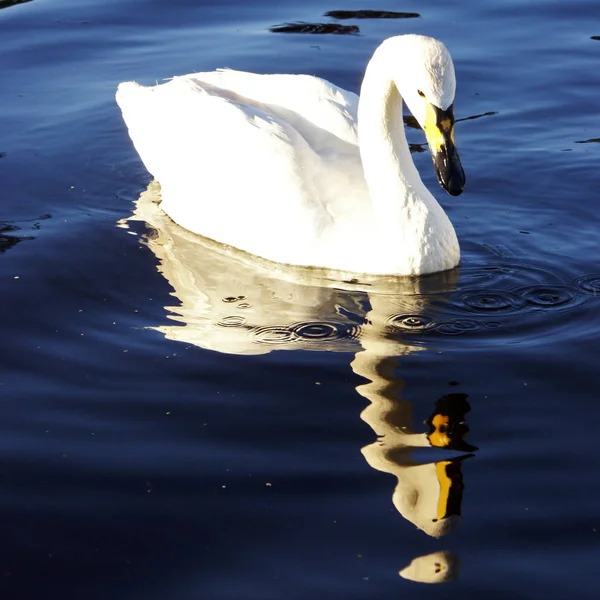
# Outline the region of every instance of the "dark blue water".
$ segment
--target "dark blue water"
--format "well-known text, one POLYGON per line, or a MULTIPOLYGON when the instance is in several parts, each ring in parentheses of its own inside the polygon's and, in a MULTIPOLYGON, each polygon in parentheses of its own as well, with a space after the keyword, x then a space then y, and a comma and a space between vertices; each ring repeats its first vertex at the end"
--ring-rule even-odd
MULTIPOLYGON (((600 332, 598 60, 600 47, 596 2, 587 1, 389 2, 302 3, 127 0, 35 0, 23 3, 0 2, 0 281, 0 384, 2 415, 0 422, 0 590, 2 598, 293 599, 316 598, 595 598, 600 535, 598 360, 600 332), (460 270, 407 283, 375 282, 370 286, 305 279, 295 272, 276 272, 191 239, 163 217, 144 191, 151 180, 133 150, 113 97, 117 82, 132 79, 149 84, 173 75, 225 66, 260 72, 313 73, 357 92, 368 56, 383 38, 408 31, 442 38, 454 56, 458 80, 456 117, 494 114, 458 123, 456 135, 469 188, 459 199, 441 195, 426 152, 413 155, 425 181, 441 200, 457 230, 463 254, 460 270), (274 34, 268 27, 286 22, 325 23, 324 11, 343 8, 404 10, 422 14, 416 19, 342 21, 360 26, 360 35, 274 34)), ((421 131, 408 130, 410 143, 424 143, 421 131)))

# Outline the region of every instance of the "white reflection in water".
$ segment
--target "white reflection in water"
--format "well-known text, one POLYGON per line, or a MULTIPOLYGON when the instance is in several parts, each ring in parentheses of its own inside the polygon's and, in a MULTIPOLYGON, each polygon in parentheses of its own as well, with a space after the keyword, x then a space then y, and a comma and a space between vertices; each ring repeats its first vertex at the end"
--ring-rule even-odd
POLYGON ((402 577, 416 582, 427 583, 441 583, 453 580, 458 576, 460 565, 458 557, 451 552, 447 551, 433 553, 415 558, 410 564, 399 572, 402 577))
MULTIPOLYGON (((358 386, 356 391, 370 402, 360 416, 377 434, 377 440, 361 449, 371 468, 393 475, 397 480, 392 498, 394 505, 402 516, 430 536, 439 537, 451 531, 459 523, 463 486, 461 468, 462 460, 476 449, 464 440, 468 429, 463 417, 470 408, 464 394, 450 394, 437 400, 424 432, 415 431, 412 422, 412 405, 400 396, 405 383, 396 376, 401 358, 422 349, 416 342, 402 341, 399 323, 413 330, 431 326, 431 316, 422 318, 426 308, 431 315, 431 298, 451 292, 459 279, 456 270, 425 278, 403 279, 372 278, 361 282, 343 281, 343 274, 307 269, 283 267, 196 236, 173 223, 159 208, 159 186, 153 183, 140 195, 133 216, 118 223, 128 229, 130 221, 144 221, 151 227, 144 241, 159 260, 159 270, 173 288, 173 295, 181 304, 165 307, 175 324, 156 328, 168 338, 216 351, 237 354, 263 354, 274 350, 301 349, 355 352, 350 368, 368 382, 358 386), (413 449, 432 446, 463 452, 461 456, 435 462, 420 463, 411 456, 413 449)), ((451 552, 437 552, 414 559, 400 574, 409 580, 434 583, 454 579, 458 570, 458 560, 451 552)))

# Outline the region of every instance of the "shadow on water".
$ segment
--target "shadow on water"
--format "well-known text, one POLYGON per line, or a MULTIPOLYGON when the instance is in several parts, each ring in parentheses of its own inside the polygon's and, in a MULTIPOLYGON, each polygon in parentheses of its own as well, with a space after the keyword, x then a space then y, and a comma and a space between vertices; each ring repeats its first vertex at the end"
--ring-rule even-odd
POLYGON ((31 0, 0 0, 0 9, 7 8, 20 4, 24 4, 25 3, 33 1, 31 0))
MULTIPOLYGON (((264 354, 276 350, 303 350, 352 352, 351 369, 367 383, 360 383, 355 390, 370 403, 360 414, 376 435, 376 440, 360 450, 372 469, 393 475, 397 481, 391 498, 396 509, 407 520, 432 537, 440 537, 452 531, 460 521, 463 487, 462 464, 477 448, 468 443, 465 415, 470 409, 466 394, 450 394, 438 399, 425 423, 427 431, 420 431, 412 422, 412 404, 402 397, 404 382, 398 375, 403 358, 433 345, 438 349, 450 335, 477 335, 486 343, 493 343, 507 329, 532 327, 526 337, 544 341, 560 323, 557 315, 600 296, 600 275, 585 275, 569 280, 542 266, 503 257, 495 264, 474 265, 422 278, 374 278, 359 282, 341 282, 315 269, 285 268, 193 235, 172 222, 159 208, 159 185, 152 182, 139 198, 133 216, 119 222, 119 226, 143 237, 143 241, 159 259, 158 269, 172 287, 179 304, 164 307, 174 324, 154 327, 167 338, 222 353, 239 354, 264 354), (461 452, 459 456, 420 462, 412 452, 431 452, 432 447, 461 452)), ((423 582, 443 582, 457 577, 460 561, 453 552, 445 551, 417 557, 399 573, 402 577, 423 582)))
MULTIPOLYGON (((282 24, 270 27, 269 31, 276 33, 301 33, 316 34, 355 35, 360 33, 359 27, 355 25, 342 25, 335 23, 286 22, 282 24)), ((374 10, 334 10, 326 12, 323 16, 338 20, 359 19, 407 19, 420 17, 421 15, 417 13, 374 10)))
POLYGON ((38 218, 30 221, 15 222, 5 221, 0 221, 0 254, 5 252, 19 243, 23 241, 36 239, 34 235, 20 233, 25 228, 30 231, 36 231, 40 229, 40 221, 51 218, 51 215, 42 215, 38 218))
POLYGON ((419 13, 409 12, 381 11, 383 10, 334 10, 324 13, 324 16, 340 20, 351 19, 402 19, 417 18, 421 16, 419 13))
POLYGON ((361 31, 357 25, 342 25, 334 23, 316 23, 294 22, 292 23, 285 23, 270 27, 269 31, 276 33, 302 33, 315 34, 356 35, 361 31))
MULTIPOLYGON (((457 123, 464 121, 475 120, 484 117, 497 115, 499 113, 496 111, 490 111, 483 113, 465 117, 455 119, 457 123)), ((422 129, 416 118, 411 115, 404 115, 403 120, 406 127, 414 129, 422 129)))

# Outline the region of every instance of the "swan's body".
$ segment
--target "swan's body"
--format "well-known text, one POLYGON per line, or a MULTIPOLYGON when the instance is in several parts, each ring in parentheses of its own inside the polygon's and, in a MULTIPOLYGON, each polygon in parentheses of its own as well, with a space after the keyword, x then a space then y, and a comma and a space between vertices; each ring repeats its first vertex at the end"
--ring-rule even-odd
MULTIPOLYGON (((132 82, 121 83, 116 96, 132 140, 149 172, 161 183, 162 209, 176 222, 190 231, 276 262, 338 270, 348 273, 411 275, 447 270, 458 264, 460 254, 455 232, 445 213, 421 181, 410 155, 402 123, 402 95, 427 133, 435 160, 438 151, 447 168, 460 166, 457 155, 443 152, 453 143, 454 72, 451 59, 444 45, 431 38, 410 35, 391 38, 378 47, 365 73, 360 98, 322 79, 304 75, 261 75, 225 70, 177 77, 165 84, 146 88, 132 82), (439 121, 447 114, 453 123, 439 121)), ((460 177, 440 175, 440 180, 454 195, 463 190, 460 177)))

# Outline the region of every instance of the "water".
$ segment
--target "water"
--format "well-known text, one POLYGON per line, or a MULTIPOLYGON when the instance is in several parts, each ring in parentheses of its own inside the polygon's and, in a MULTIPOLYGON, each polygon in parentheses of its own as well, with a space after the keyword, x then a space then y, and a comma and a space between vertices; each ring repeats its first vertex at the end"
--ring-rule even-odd
MULTIPOLYGON (((595 570, 600 550, 598 405, 596 377, 600 320, 597 182, 600 132, 595 77, 600 48, 592 1, 405 2, 385 5, 347 0, 343 6, 313 0, 293 7, 271 2, 33 0, 25 3, 0 2, 0 178, 4 195, 0 218, 1 344, 0 503, 4 531, 0 543, 0 587, 3 598, 57 597, 178 599, 423 598, 595 598, 595 570), (413 154, 425 182, 442 201, 457 229, 463 253, 460 271, 403 283, 371 282, 372 286, 304 279, 294 271, 275 272, 209 245, 193 242, 155 208, 150 180, 132 148, 113 99, 116 83, 132 78, 147 84, 171 75, 223 66, 262 72, 312 72, 356 91, 369 54, 384 37, 403 32, 425 33, 441 38, 453 53, 458 77, 456 117, 493 114, 460 122, 456 134, 469 188, 459 199, 442 196, 426 152, 413 154), (269 27, 287 22, 327 23, 326 10, 369 8, 418 12, 420 19, 339 21, 360 27, 360 35, 271 34, 269 27)), ((408 129, 410 143, 423 143, 422 133, 408 129)))

